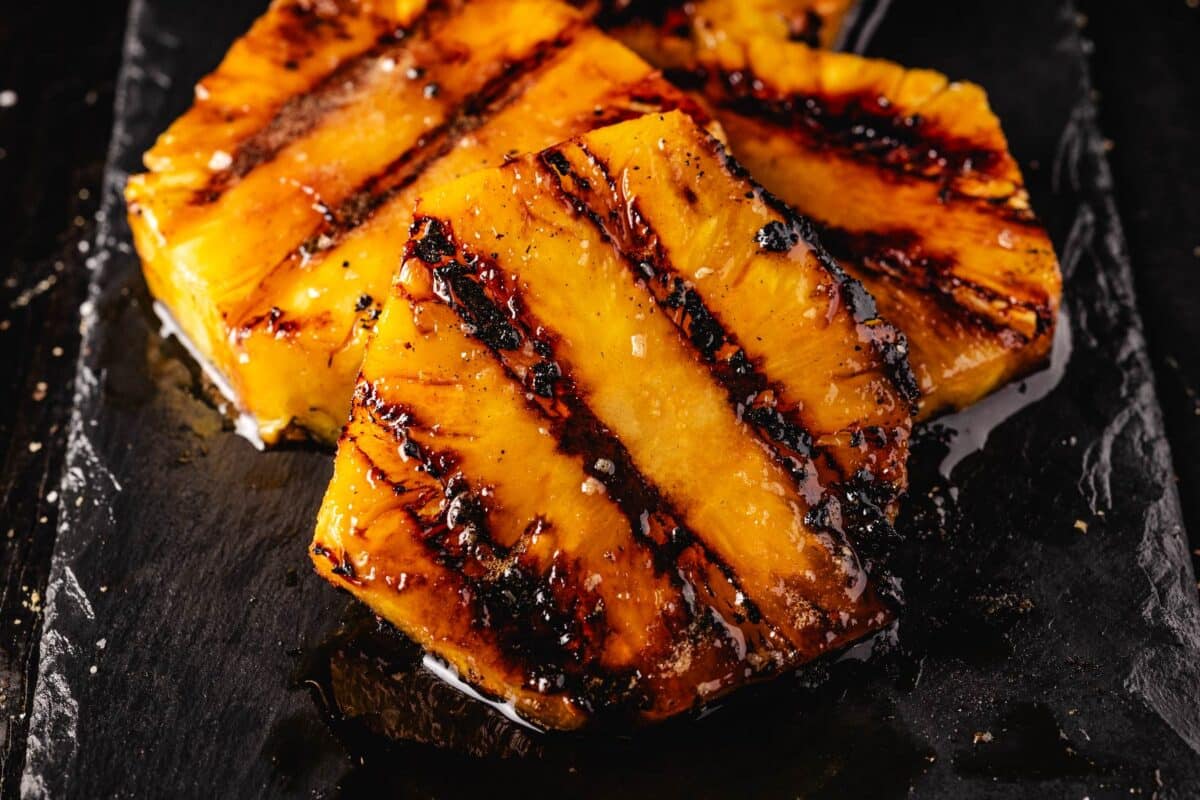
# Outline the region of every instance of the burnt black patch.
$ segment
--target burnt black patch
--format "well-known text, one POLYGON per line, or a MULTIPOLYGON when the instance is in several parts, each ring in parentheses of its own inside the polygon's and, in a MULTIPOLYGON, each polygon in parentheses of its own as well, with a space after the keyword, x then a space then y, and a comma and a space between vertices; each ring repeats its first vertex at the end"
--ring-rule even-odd
POLYGON ((789 22, 788 40, 790 41, 802 43, 814 48, 820 46, 820 37, 824 24, 824 19, 816 10, 809 9, 801 18, 789 22))
POLYGON ((562 176, 567 176, 571 173, 569 160, 561 151, 555 150, 549 150, 542 154, 543 160, 552 167, 562 176))
POLYGON ((921 399, 921 389, 909 361, 909 348, 907 338, 902 332, 893 329, 891 337, 888 341, 877 338, 872 341, 876 343, 876 351, 882 362, 891 381, 909 403, 914 404, 921 399))
POLYGON ((801 456, 808 457, 812 455, 814 443, 811 434, 805 429, 791 421, 776 408, 764 406, 753 406, 745 410, 744 419, 765 432, 769 438, 801 456))
POLYGON ((781 253, 787 253, 801 241, 799 233, 781 221, 772 221, 757 231, 755 235, 755 241, 762 250, 770 252, 781 253))
MULTIPOLYGON (((603 27, 617 27, 634 23, 648 23, 674 35, 686 35, 690 30, 690 15, 687 8, 689 4, 681 0, 641 0, 637 2, 628 2, 624 0, 603 2, 596 16, 596 22, 603 27)), ((572 0, 578 5, 582 0, 572 0)))
POLYGON ((413 253, 421 260, 427 264, 438 264, 445 258, 451 257, 455 254, 456 249, 445 223, 439 219, 426 217, 415 220, 410 229, 411 240, 409 245, 413 253))
POLYGON ((529 383, 531 391, 542 397, 549 398, 553 397, 556 382, 562 377, 562 371, 555 362, 541 361, 532 366, 529 372, 530 376, 529 383))
POLYGON ((686 285, 682 278, 676 277, 673 282, 673 288, 665 303, 669 308, 682 308, 688 319, 686 324, 688 336, 692 344, 703 356, 706 360, 712 360, 717 352, 726 344, 728 337, 724 328, 706 306, 702 298, 696 290, 686 285))
POLYGON ((739 348, 730 358, 728 363, 730 368, 734 374, 740 377, 745 377, 753 374, 755 370, 752 363, 744 350, 739 348))
POLYGON ((510 322, 505 312, 492 301, 475 277, 474 271, 460 263, 453 262, 433 270, 433 289, 435 294, 454 309, 469 327, 468 333, 481 341, 489 347, 498 350, 514 350, 521 346, 522 336, 510 322))

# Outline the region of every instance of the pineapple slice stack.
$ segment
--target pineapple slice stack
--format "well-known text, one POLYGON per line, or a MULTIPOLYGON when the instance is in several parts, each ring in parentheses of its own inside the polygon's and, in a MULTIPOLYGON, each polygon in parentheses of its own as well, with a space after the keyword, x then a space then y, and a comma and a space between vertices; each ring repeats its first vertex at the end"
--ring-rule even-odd
POLYGON ((827 51, 852 9, 849 0, 700 0, 672 5, 590 0, 278 0, 197 89, 196 104, 160 137, 127 189, 131 225, 151 293, 221 377, 267 443, 301 435, 339 445, 310 552, 318 573, 364 601, 478 691, 541 726, 573 730, 601 718, 660 720, 820 657, 890 623, 892 585, 877 571, 905 485, 912 420, 967 405, 1041 363, 1048 352, 1062 287, 1056 260, 982 89, 929 72, 827 51))

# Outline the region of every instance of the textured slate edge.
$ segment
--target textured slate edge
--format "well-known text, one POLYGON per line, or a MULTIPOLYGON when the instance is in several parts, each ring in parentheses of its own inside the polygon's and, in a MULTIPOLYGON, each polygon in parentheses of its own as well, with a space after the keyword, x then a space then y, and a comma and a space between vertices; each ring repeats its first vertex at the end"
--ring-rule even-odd
MULTIPOLYGON (((982 7, 953 28, 960 37, 977 28, 988 28, 990 48, 981 53, 932 51, 930 66, 971 78, 977 57, 986 75, 1011 74, 1006 86, 984 82, 1016 145, 1035 143, 1056 127, 1064 82, 1078 80, 1052 165, 1024 162, 1036 208, 1046 213, 1063 263, 1075 351, 1062 384, 1041 405, 998 427, 986 455, 971 456, 954 475, 956 485, 934 490, 946 504, 925 509, 926 519, 950 515, 952 536, 964 536, 980 549, 959 553, 982 564, 1000 555, 1005 563, 977 568, 980 580, 1012 579, 1016 595, 1041 603, 1006 635, 1017 653, 998 666, 939 673, 944 693, 899 700, 903 712, 943 756, 954 754, 953 771, 942 760, 918 786, 934 796, 971 794, 959 767, 985 751, 1002 752, 1006 712, 1021 703, 1040 704, 1066 745, 1088 754, 1057 777, 1042 777, 1037 793, 1055 794, 1194 796, 1200 789, 1200 761, 1197 756, 1197 666, 1200 662, 1200 618, 1169 452, 1133 288, 1132 272, 1096 114, 1088 54, 1074 3, 1060 4, 1054 50, 1063 56, 1062 73, 1041 86, 1045 36, 992 6, 982 7), (993 45, 1022 36, 1033 66, 993 45), (997 744, 971 742, 971 731, 984 732, 997 729, 997 744), (1031 492, 1041 499, 1035 508, 1014 492, 1031 492), (1004 544, 991 547, 987 537, 1006 532, 1004 544), (938 723, 954 725, 954 737, 938 729, 938 723), (1028 479, 1013 476, 1013 469, 1030 472, 1028 479), (989 27, 1000 22, 1005 32, 996 35, 989 27), (1072 521, 1085 525, 1085 532, 1072 531, 1072 521)), ((997 771, 977 774, 1000 782, 983 796, 1023 796, 1016 777, 997 771)), ((905 9, 917 19, 905 32, 936 18, 937 3, 916 0, 905 9)), ((906 46, 893 32, 883 55, 908 62, 919 47, 906 46)), ((1033 754, 1011 750, 1005 755, 1027 760, 1033 754)))
POLYGON ((78 656, 78 646, 55 627, 59 618, 80 615, 93 620, 95 615, 90 600, 76 579, 71 563, 75 554, 68 537, 62 534, 84 526, 97 533, 96 526, 106 529, 113 524, 111 512, 105 513, 108 497, 88 494, 92 483, 108 483, 107 491, 120 492, 123 488, 109 472, 91 442, 88 423, 95 417, 100 396, 91 357, 99 337, 96 307, 105 294, 105 271, 117 242, 112 230, 124 204, 119 200, 126 174, 118 165, 123 143, 128 140, 127 122, 135 112, 132 85, 142 79, 148 66, 139 20, 146 9, 145 0, 132 0, 127 15, 122 60, 115 93, 113 127, 102 189, 103 217, 97 226, 87 297, 80 309, 80 344, 71 414, 69 418, 64 471, 59 492, 58 531, 45 596, 37 682, 32 699, 24 767, 20 787, 22 798, 62 797, 68 794, 68 778, 76 753, 75 725, 79 709, 71 688, 71 664, 78 656))
MULTIPOLYGON (((1157 712, 1200 757, 1200 607, 1177 486, 1171 466, 1173 462, 1141 315, 1134 312, 1117 349, 1129 382, 1122 393, 1128 404, 1113 418, 1097 445, 1091 471, 1080 480, 1089 481, 1096 500, 1111 503, 1114 490, 1105 471, 1113 449, 1121 444, 1142 449, 1149 464, 1155 465, 1162 495, 1147 508, 1137 559, 1147 581, 1148 593, 1142 614, 1152 628, 1173 632, 1173 640, 1152 642, 1135 659, 1125 686, 1157 712)), ((1092 69, 1089 61, 1090 43, 1080 34, 1080 55, 1084 62, 1082 101, 1072 114, 1072 127, 1065 132, 1061 145, 1068 168, 1066 176, 1094 214, 1091 249, 1113 280, 1110 288, 1120 301, 1138 310, 1132 262, 1114 195, 1115 188, 1093 97, 1092 69)))
POLYGON ((1164 3, 1151 14, 1129 14, 1125 7, 1100 0, 1083 0, 1078 4, 1087 15, 1086 34, 1096 42, 1092 60, 1094 82, 1102 94, 1098 102, 1100 129, 1115 142, 1106 155, 1113 169, 1117 203, 1132 254, 1136 290, 1143 315, 1158 395, 1172 449, 1185 525, 1192 535, 1193 571, 1200 573, 1200 461, 1193 455, 1200 450, 1200 352, 1193 344, 1200 339, 1200 274, 1196 233, 1200 226, 1200 151, 1194 146, 1200 136, 1200 87, 1197 83, 1193 44, 1200 35, 1200 9, 1188 3, 1164 3), (1132 40, 1139 43, 1135 58, 1122 58, 1132 40))
POLYGON ((112 96, 119 59, 126 3, 101 2, 78 10, 64 26, 60 10, 36 4, 7 7, 0 19, 0 85, 16 94, 17 104, 0 111, 0 284, 0 386, 6 387, 6 401, 0 404, 0 506, 6 537, 0 539, 0 797, 18 796, 30 711, 36 679, 44 595, 57 528, 57 496, 66 442, 64 423, 70 413, 78 343, 78 309, 89 284, 85 250, 93 243, 112 118, 112 96))

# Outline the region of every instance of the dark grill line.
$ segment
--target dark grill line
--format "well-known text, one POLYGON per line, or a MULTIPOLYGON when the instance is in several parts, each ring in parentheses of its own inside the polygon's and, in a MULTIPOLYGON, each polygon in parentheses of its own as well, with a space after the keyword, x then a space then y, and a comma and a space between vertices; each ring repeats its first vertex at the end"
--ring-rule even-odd
MULTIPOLYGON (((687 36, 690 29, 690 15, 686 14, 684 0, 652 0, 648 2, 639 2, 627 0, 602 0, 598 5, 594 18, 597 25, 607 29, 624 25, 644 23, 656 26, 665 26, 674 21, 678 27, 681 22, 683 27, 672 28, 678 35, 687 36)), ((570 0, 576 6, 587 6, 586 0, 570 0)))
POLYGON ((684 82, 701 86, 718 107, 743 117, 764 122, 803 141, 808 149, 837 151, 856 161, 868 162, 895 176, 935 182, 941 186, 940 199, 973 202, 1016 223, 1036 223, 1031 210, 1009 206, 1008 201, 1024 189, 1020 181, 1015 181, 1013 194, 1000 200, 975 196, 957 189, 955 181, 975 175, 996 176, 1006 160, 1006 153, 939 130, 919 113, 899 113, 885 96, 863 93, 841 96, 791 95, 775 91, 768 82, 748 70, 713 73, 701 68, 681 77, 684 82))
MULTIPOLYGON (((822 245, 813 223, 779 198, 753 181, 748 171, 716 139, 709 139, 713 152, 732 175, 750 183, 756 198, 772 208, 786 222, 774 222, 759 232, 759 244, 769 251, 781 243, 805 241, 819 262, 835 281, 842 301, 851 312, 857 324, 860 341, 877 356, 881 369, 902 399, 908 402, 910 413, 915 415, 921 392, 908 360, 908 343, 903 333, 879 317, 874 299, 861 283, 846 272, 822 245)), ((904 486, 881 481, 864 469, 840 483, 840 515, 845 524, 839 526, 843 540, 849 539, 882 594, 899 604, 898 582, 893 578, 889 564, 893 547, 900 538, 887 513, 903 492, 904 486)), ((860 436, 887 439, 887 432, 876 429, 859 431, 860 436)), ((812 521, 819 528, 820 518, 812 521)), ((819 517, 830 517, 821 511, 819 517)))
POLYGON ((952 274, 953 257, 924 252, 919 233, 906 229, 883 232, 873 231, 857 232, 817 222, 821 239, 835 257, 868 272, 894 279, 906 286, 930 296, 953 316, 967 321, 989 331, 1006 334, 1016 339, 1012 344, 1019 347, 1044 334, 1054 323, 1047 302, 1023 301, 952 274), (976 310, 961 304, 953 295, 957 288, 965 289, 991 304, 1002 304, 1027 311, 1035 317, 1035 330, 1031 336, 976 310))
MULTIPOLYGON (((429 165, 449 152, 457 139, 483 125, 489 117, 522 94, 525 87, 516 85, 521 78, 541 67, 552 54, 570 42, 582 24, 571 24, 553 39, 539 42, 525 58, 507 64, 477 92, 465 96, 444 123, 425 133, 415 145, 362 184, 334 209, 325 212, 325 220, 299 248, 311 255, 323 233, 336 239, 363 222, 391 196, 418 178, 429 165)), ((253 169, 274 159, 285 147, 312 131, 324 116, 342 106, 358 92, 361 78, 377 59, 406 52, 411 37, 425 35, 451 13, 456 3, 445 0, 432 0, 410 27, 387 34, 374 46, 344 62, 307 92, 290 98, 265 127, 241 143, 233 154, 233 164, 212 176, 206 186, 196 192, 195 203, 212 203, 253 169)))
POLYGON ((335 208, 326 210, 323 219, 302 243, 273 267, 263 279, 264 283, 288 266, 302 263, 314 254, 332 248, 365 223, 391 199, 418 180, 431 166, 451 152, 462 137, 482 127, 497 113, 520 97, 527 87, 522 79, 539 69, 570 43, 575 30, 571 30, 552 40, 544 41, 524 59, 509 64, 477 92, 465 98, 446 121, 422 135, 418 141, 376 174, 368 178, 335 208))
POLYGON ((570 371, 553 351, 557 337, 543 320, 535 319, 497 265, 453 242, 447 222, 423 217, 413 224, 414 236, 406 253, 432 266, 435 294, 460 317, 470 333, 486 345, 506 374, 525 389, 528 407, 543 419, 564 453, 580 458, 587 474, 599 483, 629 522, 634 539, 649 550, 658 569, 678 585, 675 570, 683 568, 693 586, 716 598, 716 593, 705 574, 715 568, 734 593, 744 598, 736 622, 763 623, 786 640, 786 635, 765 620, 731 568, 704 541, 681 525, 682 516, 635 464, 621 440, 599 420, 578 393, 570 371))
POLYGON ((374 60, 405 50, 409 37, 424 33, 449 12, 446 0, 431 0, 407 28, 385 31, 371 47, 349 57, 305 91, 293 96, 283 103, 266 125, 240 142, 234 151, 231 165, 213 174, 205 186, 195 192, 192 201, 198 204, 209 204, 217 201, 222 195, 254 169, 275 159, 285 147, 312 131, 325 116, 342 105, 358 91, 363 74, 374 60))
POLYGON ((660 74, 656 72, 643 77, 634 84, 613 87, 594 111, 594 128, 605 127, 641 117, 648 113, 661 113, 674 110, 683 111, 700 125, 706 126, 712 123, 712 117, 697 98, 682 92, 660 74))

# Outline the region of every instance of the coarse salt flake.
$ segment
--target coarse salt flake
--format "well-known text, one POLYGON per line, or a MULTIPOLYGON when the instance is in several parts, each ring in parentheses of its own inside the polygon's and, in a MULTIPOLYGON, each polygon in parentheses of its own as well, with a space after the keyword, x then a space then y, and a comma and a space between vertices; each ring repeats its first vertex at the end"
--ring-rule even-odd
POLYGON ((226 169, 231 166, 233 162, 233 158, 228 152, 221 150, 217 150, 212 154, 208 163, 209 170, 220 171, 226 169))
POLYGON ((586 495, 592 495, 599 494, 604 492, 604 487, 599 481, 592 477, 588 477, 581 485, 581 492, 586 495))

